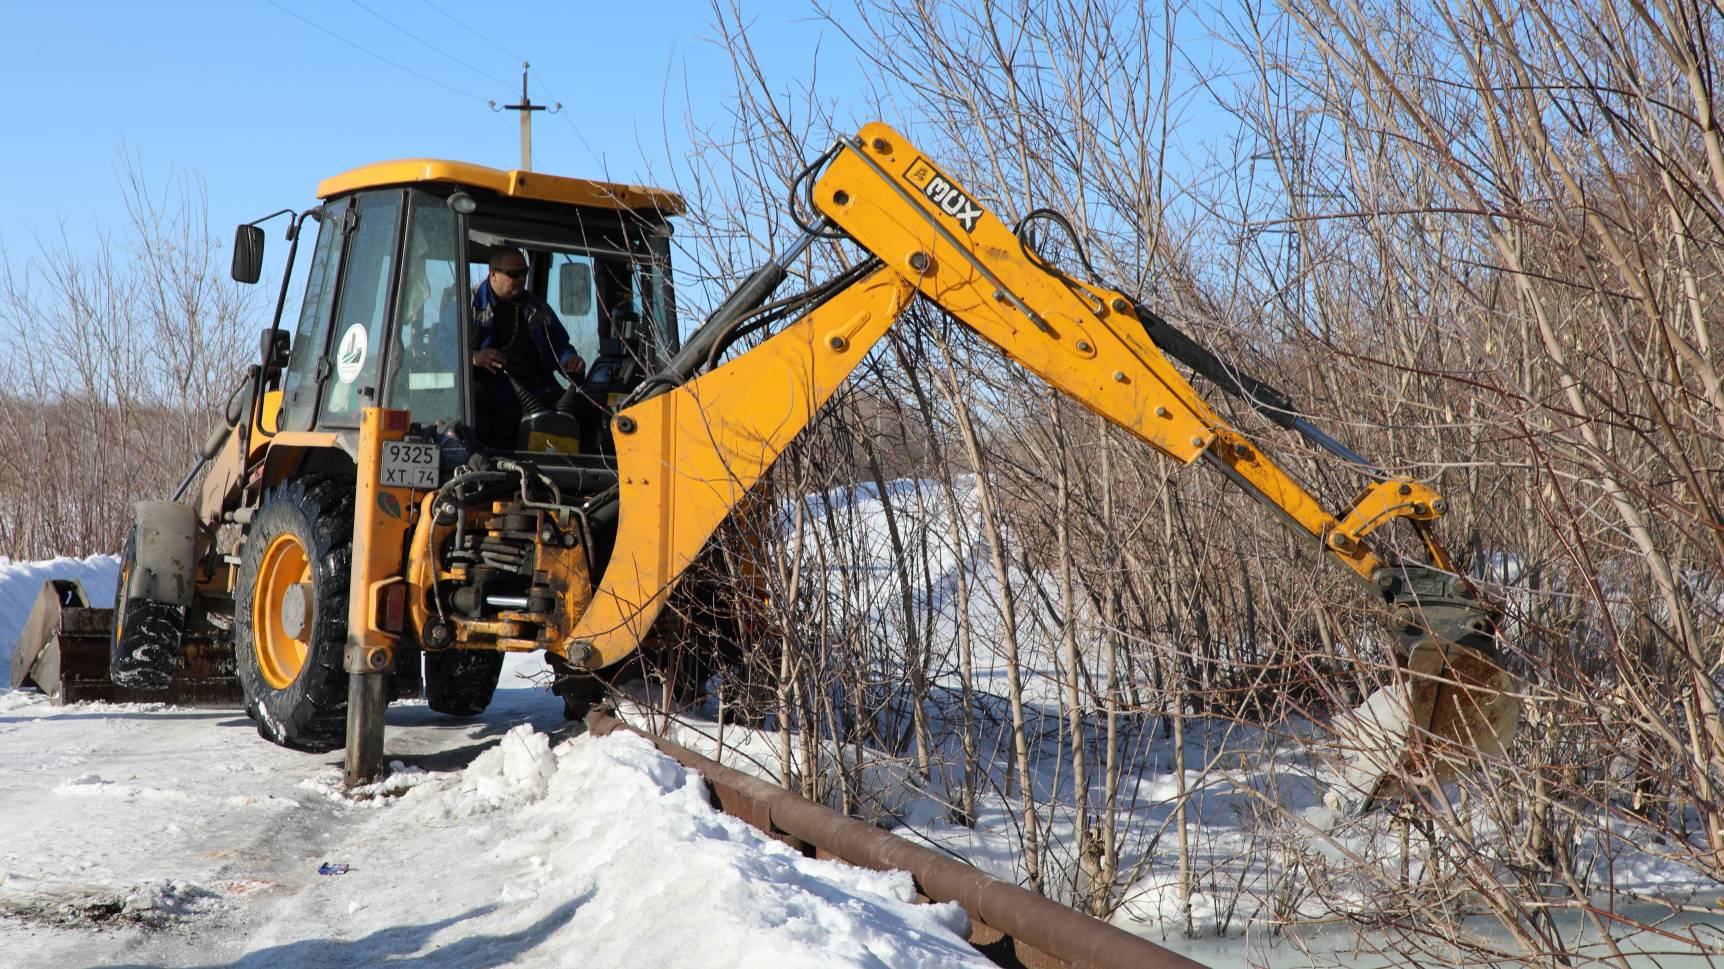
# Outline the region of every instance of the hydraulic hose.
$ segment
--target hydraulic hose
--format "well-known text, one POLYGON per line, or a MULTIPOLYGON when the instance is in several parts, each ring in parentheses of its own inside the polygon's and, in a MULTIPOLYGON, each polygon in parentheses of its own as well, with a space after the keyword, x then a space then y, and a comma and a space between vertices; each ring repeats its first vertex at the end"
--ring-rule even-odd
POLYGON ((1243 400, 1272 422, 1286 429, 1295 431, 1308 441, 1373 475, 1383 476, 1383 472, 1371 461, 1313 425, 1299 413, 1291 397, 1272 386, 1222 360, 1134 299, 1130 307, 1152 342, 1170 357, 1183 363, 1229 396, 1243 400))
POLYGON ((785 251, 758 268, 711 313, 705 322, 669 361, 661 372, 649 378, 631 398, 631 402, 645 399, 687 382, 703 367, 736 322, 765 303, 788 276, 788 266, 819 238, 815 231, 805 233, 785 251))

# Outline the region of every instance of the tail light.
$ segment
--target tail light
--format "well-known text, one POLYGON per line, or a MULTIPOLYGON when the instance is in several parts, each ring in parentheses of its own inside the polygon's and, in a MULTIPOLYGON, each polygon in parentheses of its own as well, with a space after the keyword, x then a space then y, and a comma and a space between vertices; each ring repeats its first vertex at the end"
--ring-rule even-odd
POLYGON ((379 589, 376 601, 375 626, 380 630, 393 633, 400 633, 405 627, 407 600, 407 583, 396 581, 379 589))

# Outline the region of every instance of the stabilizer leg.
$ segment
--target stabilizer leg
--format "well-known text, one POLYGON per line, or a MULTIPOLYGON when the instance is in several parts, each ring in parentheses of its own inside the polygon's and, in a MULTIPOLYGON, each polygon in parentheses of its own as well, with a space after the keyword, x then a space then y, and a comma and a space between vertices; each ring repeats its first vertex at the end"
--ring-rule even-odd
POLYGON ((351 788, 376 782, 382 777, 386 707, 386 673, 352 673, 349 677, 349 687, 344 779, 345 786, 351 788))

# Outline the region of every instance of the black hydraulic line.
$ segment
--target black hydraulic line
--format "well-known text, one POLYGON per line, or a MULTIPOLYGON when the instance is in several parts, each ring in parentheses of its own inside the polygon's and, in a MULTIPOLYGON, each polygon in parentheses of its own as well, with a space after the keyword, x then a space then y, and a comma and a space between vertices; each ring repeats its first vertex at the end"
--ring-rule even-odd
POLYGON ((1290 430, 1300 416, 1291 398, 1277 389, 1230 365, 1177 329, 1151 310, 1134 300, 1129 305, 1153 343, 1170 357, 1183 363, 1231 396, 1244 400, 1277 425, 1290 430))
POLYGON ((1038 266, 1059 276, 1070 284, 1070 278, 1040 254, 1032 238, 1024 235, 1037 221, 1046 221, 1058 227, 1065 234, 1089 278, 1094 279, 1100 278, 1089 259, 1076 230, 1063 213, 1058 210, 1044 207, 1035 209, 1024 215, 1014 226, 1012 231, 1024 245, 1026 253, 1038 266))
POLYGON ((1382 476, 1383 472, 1368 459, 1313 425, 1300 414, 1289 396, 1270 385, 1226 362, 1135 300, 1130 300, 1127 307, 1132 311, 1153 343, 1170 357, 1183 363, 1227 394, 1243 400, 1278 426, 1297 432, 1308 441, 1373 475, 1382 476))
POLYGON ((1367 473, 1379 477, 1387 477, 1386 473, 1363 456, 1300 417, 1294 420, 1293 429, 1312 443, 1320 446, 1346 461, 1358 466, 1367 473))
POLYGON ((712 349, 724 336, 734 322, 765 303, 788 276, 788 266, 814 243, 817 237, 813 232, 806 232, 784 252, 775 256, 756 270, 711 313, 705 323, 669 362, 666 369, 686 381, 709 359, 712 349))
MULTIPOLYGON (((788 266, 817 240, 840 240, 849 237, 822 215, 808 222, 798 206, 798 200, 806 184, 809 208, 818 212, 811 197, 815 174, 847 145, 839 138, 830 148, 801 169, 790 182, 788 205, 790 217, 804 233, 783 253, 775 256, 756 270, 720 304, 660 372, 649 377, 630 395, 624 406, 655 396, 685 383, 703 368, 711 365, 729 344, 752 330, 740 331, 738 325, 764 307, 767 301, 788 276, 788 266)), ((831 295, 826 285, 803 294, 811 300, 831 295)))
MULTIPOLYGON (((1168 355, 1186 364, 1228 394, 1244 400, 1279 426, 1297 432, 1307 440, 1374 475, 1383 476, 1383 472, 1366 458, 1315 426, 1299 414, 1288 395, 1227 363, 1173 327, 1157 314, 1134 300, 1128 304, 1153 342, 1168 355)), ((1089 278, 1099 278, 1085 251, 1078 233, 1064 214, 1055 209, 1039 208, 1026 214, 1013 228, 1013 234, 1019 237, 1026 254, 1036 265, 1065 282, 1071 290, 1087 299, 1089 294, 1056 265, 1041 255, 1027 230, 1037 221, 1048 221, 1064 233, 1089 278)))
POLYGON ((687 382, 704 366, 735 323, 764 304, 788 276, 787 266, 803 253, 820 236, 809 230, 786 250, 755 270, 710 314, 705 322, 666 364, 663 370, 649 378, 631 395, 630 404, 651 397, 687 382))
POLYGON ((801 169, 791 182, 787 200, 787 207, 790 217, 805 233, 819 238, 836 241, 849 237, 841 230, 833 228, 828 220, 821 216, 813 197, 813 191, 816 179, 812 177, 847 145, 846 139, 839 138, 823 153, 801 169), (805 194, 808 209, 816 213, 816 217, 811 221, 806 221, 798 207, 798 198, 805 194), (807 185, 806 192, 801 189, 807 185))
POLYGON ((809 312, 851 285, 877 270, 883 264, 877 257, 869 256, 838 275, 797 295, 761 307, 757 310, 736 319, 714 345, 706 362, 706 370, 715 366, 718 358, 739 340, 792 314, 809 312))

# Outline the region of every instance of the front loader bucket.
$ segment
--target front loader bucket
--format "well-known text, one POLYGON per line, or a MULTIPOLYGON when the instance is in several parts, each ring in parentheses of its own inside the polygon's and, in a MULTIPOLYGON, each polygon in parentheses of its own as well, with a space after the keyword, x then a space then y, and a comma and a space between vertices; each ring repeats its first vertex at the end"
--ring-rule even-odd
POLYGON ((225 639, 189 630, 167 691, 148 691, 120 688, 109 677, 109 652, 112 633, 113 609, 90 607, 80 583, 74 580, 48 580, 38 596, 12 655, 10 684, 13 688, 32 687, 48 695, 56 704, 89 701, 112 702, 151 702, 200 707, 238 707, 244 700, 235 674, 231 644, 225 639))

